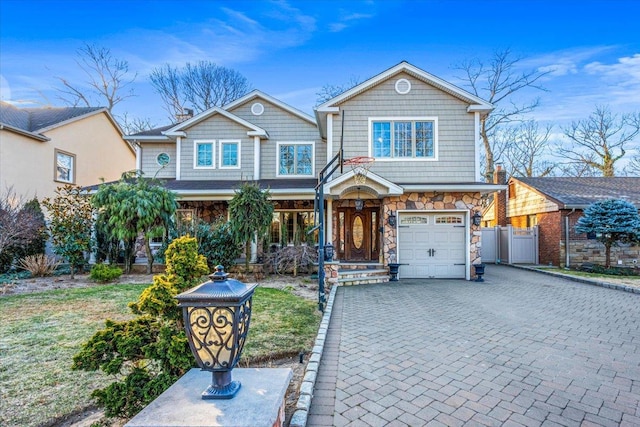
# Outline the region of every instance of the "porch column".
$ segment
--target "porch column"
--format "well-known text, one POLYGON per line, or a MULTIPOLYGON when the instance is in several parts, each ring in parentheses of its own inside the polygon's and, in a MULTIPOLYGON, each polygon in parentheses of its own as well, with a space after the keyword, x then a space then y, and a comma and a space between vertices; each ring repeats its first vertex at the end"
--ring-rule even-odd
MULTIPOLYGON (((333 201, 330 197, 327 201, 327 208, 325 214, 326 218, 325 222, 326 226, 325 231, 326 229, 325 240, 333 244, 333 221, 332 223, 333 215, 333 211, 332 207, 333 201)), ((337 251, 334 250, 334 259, 337 260, 337 251)))
POLYGON ((254 136, 254 156, 253 154, 254 162, 254 180, 258 181, 260 178, 260 137, 258 136, 254 136))
POLYGON ((175 179, 180 181, 181 177, 181 147, 182 137, 178 136, 177 138, 176 145, 176 174, 175 179))

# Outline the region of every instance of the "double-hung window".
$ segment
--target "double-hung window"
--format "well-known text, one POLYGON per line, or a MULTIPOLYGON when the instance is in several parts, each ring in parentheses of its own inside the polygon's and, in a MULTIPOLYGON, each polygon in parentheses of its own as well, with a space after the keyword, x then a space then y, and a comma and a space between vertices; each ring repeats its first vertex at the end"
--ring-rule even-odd
POLYGON ((194 143, 194 168, 198 169, 201 168, 214 168, 215 163, 215 159, 214 154, 215 154, 214 147, 215 141, 209 140, 195 140, 194 143))
POLYGON ((194 169, 212 169, 216 168, 216 161, 219 163, 217 167, 224 169, 235 169, 240 168, 240 140, 194 140, 194 169), (218 160, 216 159, 216 152, 218 160))
POLYGON ((435 159, 437 152, 437 118, 385 119, 370 119, 370 149, 373 157, 380 159, 435 159))
POLYGON ((240 168, 240 141, 236 140, 220 140, 219 144, 220 148, 220 168, 240 168))
POLYGON ((277 144, 278 156, 278 165, 277 176, 313 176, 314 172, 314 142, 280 142, 277 144))
POLYGON ((55 170, 54 179, 57 181, 67 183, 75 183, 75 155, 61 151, 55 149, 55 170))

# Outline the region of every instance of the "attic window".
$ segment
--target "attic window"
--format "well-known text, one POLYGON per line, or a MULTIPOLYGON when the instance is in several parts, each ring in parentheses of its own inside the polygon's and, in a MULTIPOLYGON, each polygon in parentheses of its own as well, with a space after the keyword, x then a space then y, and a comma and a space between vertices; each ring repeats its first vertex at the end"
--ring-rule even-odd
POLYGON ((406 79, 400 79, 396 81, 395 85, 395 89, 398 94, 402 94, 403 95, 409 93, 411 89, 411 83, 406 79))
POLYGON ((256 102, 251 106, 251 110, 252 114, 258 116, 263 114, 264 112, 264 107, 262 103, 256 102))

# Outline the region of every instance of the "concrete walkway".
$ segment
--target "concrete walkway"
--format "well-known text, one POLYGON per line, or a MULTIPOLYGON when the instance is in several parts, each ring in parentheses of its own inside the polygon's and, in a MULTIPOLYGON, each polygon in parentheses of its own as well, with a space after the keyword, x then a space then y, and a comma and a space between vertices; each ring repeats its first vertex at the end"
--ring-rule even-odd
POLYGON ((457 426, 461 425, 562 426, 640 426, 640 294, 591 286, 534 272, 503 266, 488 265, 484 283, 455 280, 403 280, 395 283, 342 287, 337 290, 321 362, 306 426, 457 426))

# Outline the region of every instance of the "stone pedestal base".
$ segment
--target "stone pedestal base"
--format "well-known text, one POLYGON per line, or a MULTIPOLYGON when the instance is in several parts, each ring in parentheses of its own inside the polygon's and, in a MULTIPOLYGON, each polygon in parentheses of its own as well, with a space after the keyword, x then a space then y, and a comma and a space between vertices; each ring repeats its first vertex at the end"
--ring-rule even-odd
POLYGON ((211 373, 196 369, 192 369, 126 424, 125 427, 150 427, 154 426, 175 427, 222 427, 226 426, 243 427, 281 427, 284 422, 284 410, 286 390, 292 377, 292 371, 288 369, 252 368, 237 368, 232 371, 233 380, 241 382, 241 387, 234 399, 224 400, 203 400, 200 395, 211 383, 211 373))

